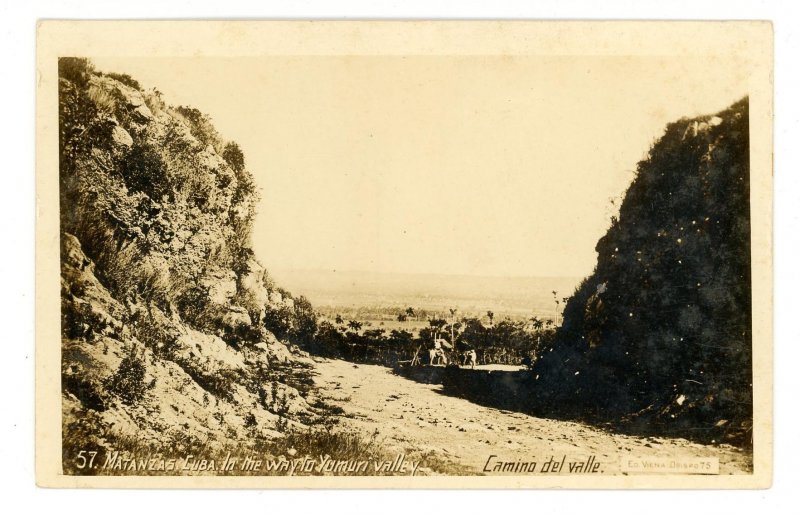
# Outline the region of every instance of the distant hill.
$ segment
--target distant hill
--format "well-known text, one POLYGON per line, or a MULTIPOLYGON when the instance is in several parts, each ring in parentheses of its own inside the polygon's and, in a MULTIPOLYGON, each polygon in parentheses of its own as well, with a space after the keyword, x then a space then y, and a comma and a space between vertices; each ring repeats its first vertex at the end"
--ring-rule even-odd
POLYGON ((295 293, 305 295, 316 307, 400 307, 411 306, 428 310, 441 310, 456 307, 463 312, 493 310, 499 315, 528 315, 535 313, 543 317, 553 317, 555 307, 552 291, 556 291, 559 300, 573 293, 581 279, 573 277, 490 277, 430 274, 404 274, 323 270, 271 270, 272 277, 295 293))
POLYGON ((627 192, 618 218, 597 245, 598 259, 595 273, 585 281, 566 306, 563 323, 552 347, 535 366, 538 381, 535 395, 549 410, 569 410, 598 419, 621 420, 631 427, 661 425, 666 432, 692 431, 693 436, 720 441, 720 437, 747 437, 752 423, 752 360, 749 194, 749 143, 748 100, 744 99, 718 114, 673 122, 639 165, 636 178, 627 192))

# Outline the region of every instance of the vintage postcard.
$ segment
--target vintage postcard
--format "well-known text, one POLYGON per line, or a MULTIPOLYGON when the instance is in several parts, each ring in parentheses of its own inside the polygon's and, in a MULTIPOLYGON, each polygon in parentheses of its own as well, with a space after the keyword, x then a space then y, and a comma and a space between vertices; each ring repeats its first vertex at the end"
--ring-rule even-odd
POLYGON ((769 488, 772 473, 772 26, 765 22, 581 22, 43 21, 38 27, 37 98, 37 481, 46 487, 360 488, 769 488))

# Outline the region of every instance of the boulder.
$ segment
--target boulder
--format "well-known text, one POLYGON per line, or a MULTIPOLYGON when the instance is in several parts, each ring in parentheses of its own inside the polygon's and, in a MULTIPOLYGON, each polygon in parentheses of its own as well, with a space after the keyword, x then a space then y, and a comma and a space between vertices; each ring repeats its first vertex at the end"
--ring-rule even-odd
POLYGON ((234 331, 240 327, 245 327, 250 326, 251 322, 250 316, 244 308, 236 306, 231 306, 228 311, 222 315, 221 322, 224 327, 234 331))
POLYGON ((208 300, 211 304, 220 305, 229 305, 237 290, 235 273, 230 270, 216 270, 209 273, 202 278, 200 282, 208 291, 208 300))
POLYGON ((143 104, 138 106, 133 109, 130 113, 134 121, 144 124, 144 123, 148 123, 153 120, 153 114, 147 106, 143 104))
POLYGON ((114 125, 111 131, 111 140, 113 145, 118 148, 122 148, 126 149, 131 147, 133 144, 133 140, 129 133, 125 129, 118 125, 114 125))
POLYGON ((174 345, 174 361, 180 364, 182 368, 190 370, 196 375, 209 376, 216 374, 224 370, 235 371, 244 367, 243 356, 232 348, 219 337, 190 329, 185 329, 185 332, 178 337, 174 345))
POLYGON ((268 332, 265 338, 270 358, 279 362, 286 363, 294 359, 290 350, 282 343, 270 332, 268 332))
POLYGON ((263 318, 266 306, 270 301, 270 294, 264 285, 264 280, 265 270, 255 259, 251 258, 246 262, 245 270, 241 273, 239 281, 241 289, 241 295, 242 301, 246 304, 246 308, 250 311, 258 313, 258 319, 263 318))
POLYGON ((91 260, 86 257, 81 248, 80 242, 78 240, 74 235, 67 233, 62 234, 62 265, 72 267, 79 271, 83 270, 92 265, 91 260))

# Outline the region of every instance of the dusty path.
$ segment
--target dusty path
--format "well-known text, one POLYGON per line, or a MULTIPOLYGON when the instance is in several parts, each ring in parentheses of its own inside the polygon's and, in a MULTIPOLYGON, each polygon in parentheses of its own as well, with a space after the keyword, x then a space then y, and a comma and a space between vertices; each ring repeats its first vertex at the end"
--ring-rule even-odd
POLYGON ((318 375, 315 379, 320 389, 320 395, 346 411, 341 423, 368 433, 377 431, 384 446, 396 451, 430 452, 446 460, 481 473, 490 455, 496 455, 493 461, 542 461, 567 455, 573 460, 594 456, 605 473, 619 473, 622 457, 719 457, 721 474, 750 473, 752 459, 748 454, 729 446, 709 446, 693 443, 683 439, 645 438, 613 434, 582 424, 533 417, 525 414, 480 406, 466 400, 440 394, 441 386, 420 383, 395 375, 392 370, 381 366, 355 364, 338 360, 316 359, 318 375))

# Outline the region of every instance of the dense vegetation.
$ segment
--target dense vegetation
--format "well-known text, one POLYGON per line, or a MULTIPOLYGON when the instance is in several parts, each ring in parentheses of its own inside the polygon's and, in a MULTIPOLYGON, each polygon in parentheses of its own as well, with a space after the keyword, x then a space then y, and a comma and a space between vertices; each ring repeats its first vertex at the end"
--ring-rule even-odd
MULTIPOLYGON (((447 357, 450 363, 464 363, 464 351, 475 350, 479 364, 498 364, 531 365, 538 357, 540 349, 549 345, 554 333, 551 321, 545 322, 534 317, 527 321, 513 320, 508 318, 495 322, 492 314, 487 325, 478 317, 444 318, 432 316, 426 320, 428 325, 418 330, 400 328, 386 329, 356 320, 347 320, 340 316, 330 320, 319 321, 313 337, 309 337, 299 342, 311 353, 349 360, 354 362, 373 363, 391 366, 412 361, 417 354, 422 364, 429 364, 427 350, 434 347, 434 341, 438 339, 448 344, 447 357)), ((403 313, 399 315, 403 320, 410 316, 420 316, 409 308, 410 314, 403 313)))
POLYGON ((667 432, 694 431, 692 436, 713 439, 747 440, 752 418, 752 392, 749 191, 749 145, 748 102, 745 98, 716 115, 678 121, 667 126, 664 134, 638 166, 637 174, 607 234, 597 244, 598 261, 594 274, 583 282, 565 307, 563 323, 554 342, 534 368, 538 379, 535 394, 543 411, 569 412, 604 420, 624 419, 629 427, 661 426, 667 432))

